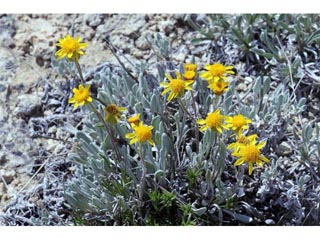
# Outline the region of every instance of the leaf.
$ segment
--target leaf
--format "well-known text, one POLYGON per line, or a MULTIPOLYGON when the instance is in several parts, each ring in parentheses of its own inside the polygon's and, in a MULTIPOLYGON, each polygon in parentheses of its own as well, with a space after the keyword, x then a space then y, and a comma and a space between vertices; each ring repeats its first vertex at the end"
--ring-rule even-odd
POLYGON ((206 207, 202 207, 200 208, 196 209, 198 208, 194 208, 192 209, 195 214, 199 216, 202 216, 207 210, 207 208, 206 207))
POLYGON ((256 93, 254 94, 258 96, 260 95, 261 87, 261 79, 262 78, 258 77, 255 82, 253 88, 253 92, 256 93))
POLYGON ((312 128, 309 123, 308 125, 303 127, 302 134, 302 138, 303 136, 304 141, 309 142, 312 136, 313 129, 312 128))
POLYGON ((270 77, 265 77, 263 80, 263 95, 267 94, 269 92, 270 88, 270 84, 271 82, 270 77))
POLYGON ((310 35, 306 40, 306 44, 310 44, 314 41, 320 38, 320 29, 317 30, 310 35))
POLYGON ((235 218, 237 220, 243 223, 247 224, 252 222, 253 220, 253 218, 242 214, 237 214, 239 213, 232 212, 226 209, 223 209, 223 213, 224 212, 235 218))
POLYGON ((274 55, 270 53, 265 52, 265 50, 261 50, 257 48, 253 48, 249 50, 252 52, 258 54, 258 55, 266 58, 270 60, 274 57, 274 55))

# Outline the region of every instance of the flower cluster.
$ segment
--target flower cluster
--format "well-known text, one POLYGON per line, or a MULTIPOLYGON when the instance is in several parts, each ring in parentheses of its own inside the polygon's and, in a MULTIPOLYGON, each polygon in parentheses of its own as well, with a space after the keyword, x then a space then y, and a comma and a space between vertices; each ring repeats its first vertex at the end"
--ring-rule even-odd
POLYGON ((231 75, 235 74, 233 70, 233 66, 224 66, 223 64, 219 63, 214 63, 216 64, 209 65, 209 64, 205 66, 206 71, 205 71, 199 75, 203 78, 208 81, 208 88, 212 90, 212 91, 216 96, 220 96, 221 95, 228 90, 229 83, 227 80, 227 74, 231 75))
MULTIPOLYGON (((58 43, 56 45, 61 48, 55 53, 58 60, 60 60, 65 57, 70 61, 73 61, 77 65, 80 77, 82 78, 82 74, 81 69, 78 63, 80 56, 84 55, 83 49, 89 44, 85 43, 81 43, 80 37, 74 38, 68 35, 64 38, 60 38, 58 43)), ((131 126, 134 131, 135 132, 126 134, 126 138, 130 139, 130 144, 133 144, 137 142, 141 143, 148 142, 153 146, 156 145, 152 139, 152 131, 153 127, 145 125, 139 120, 140 116, 140 112, 128 119, 128 122, 131 126)), ((166 75, 170 82, 171 83, 163 83, 163 86, 167 87, 163 94, 167 92, 172 91, 168 98, 168 101, 175 97, 183 95, 184 90, 193 90, 189 85, 193 82, 186 82, 182 80, 180 75, 181 74, 177 73, 177 79, 173 79, 168 75, 166 75)), ((80 84, 77 88, 73 88, 74 96, 68 100, 69 103, 73 103, 75 110, 78 106, 82 106, 88 103, 91 103, 93 99, 90 94, 90 85, 86 85, 80 84)), ((116 104, 109 104, 104 107, 105 116, 103 120, 111 125, 117 124, 120 120, 122 113, 127 110, 125 107, 120 107, 116 104)), ((100 115, 97 110, 94 110, 96 114, 100 117, 100 115)), ((84 79, 80 79, 83 81, 84 83, 84 79)))
MULTIPOLYGON (((216 108, 214 112, 209 112, 205 118, 196 120, 196 122, 200 127, 199 131, 204 132, 208 130, 216 132, 218 134, 222 134, 224 130, 232 130, 235 134, 236 138, 236 142, 229 144, 228 148, 232 150, 232 156, 238 157, 238 160, 233 164, 236 166, 247 162, 249 166, 249 175, 251 175, 253 170, 253 163, 257 163, 260 167, 263 162, 270 162, 267 158, 262 155, 260 150, 265 146, 265 142, 256 143, 257 135, 244 136, 244 130, 248 130, 248 125, 253 122, 241 114, 238 114, 234 116, 228 116, 221 114, 220 109, 216 108)), ((160 87, 164 87, 162 94, 170 93, 167 99, 169 103, 173 98, 179 98, 183 97, 186 90, 192 91, 192 85, 196 79, 197 75, 197 65, 189 63, 183 66, 184 71, 182 80, 180 73, 176 71, 176 78, 172 78, 169 74, 165 74, 166 78, 169 79, 169 83, 165 82, 160 83, 160 87)), ((233 66, 225 66, 220 63, 216 63, 205 65, 205 72, 200 73, 200 77, 204 79, 208 82, 208 87, 216 96, 220 96, 228 90, 229 83, 227 80, 227 75, 232 75, 236 73, 233 70, 233 66)), ((138 138, 134 138, 136 142, 138 138)))

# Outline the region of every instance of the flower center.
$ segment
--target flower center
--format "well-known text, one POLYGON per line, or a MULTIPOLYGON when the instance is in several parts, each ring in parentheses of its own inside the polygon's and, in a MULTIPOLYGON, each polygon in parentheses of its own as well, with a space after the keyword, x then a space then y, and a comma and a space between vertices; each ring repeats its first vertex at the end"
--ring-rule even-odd
POLYGON ((136 135, 138 139, 139 142, 144 142, 151 139, 152 138, 152 134, 151 129, 146 126, 140 126, 135 129, 136 135))
POLYGON ((65 51, 70 52, 76 52, 79 48, 79 43, 73 39, 66 39, 63 43, 62 47, 65 51))
POLYGON ((181 79, 173 79, 172 81, 171 79, 170 86, 171 88, 174 93, 179 94, 184 90, 185 86, 185 84, 183 80, 181 79))
POLYGON ((78 102, 82 102, 87 100, 90 96, 88 89, 84 88, 83 89, 79 89, 78 92, 77 96, 75 96, 75 98, 78 102))
POLYGON ((210 113, 212 114, 208 115, 206 119, 205 118, 206 123, 210 128, 214 128, 220 126, 223 118, 222 117, 219 113, 210 113))
POLYGON ((217 76, 219 77, 223 76, 224 73, 225 75, 225 71, 226 71, 224 66, 223 65, 219 63, 216 63, 210 66, 210 72, 213 76, 217 76))
POLYGON ((252 145, 250 145, 243 148, 243 157, 249 162, 254 162, 258 160, 259 159, 260 151, 257 147, 258 146, 252 145))
POLYGON ((237 115, 232 118, 232 123, 234 127, 239 128, 243 127, 246 123, 245 118, 241 115, 237 115))
POLYGON ((119 114, 119 110, 116 104, 111 104, 109 105, 105 108, 106 112, 112 115, 117 115, 119 114))

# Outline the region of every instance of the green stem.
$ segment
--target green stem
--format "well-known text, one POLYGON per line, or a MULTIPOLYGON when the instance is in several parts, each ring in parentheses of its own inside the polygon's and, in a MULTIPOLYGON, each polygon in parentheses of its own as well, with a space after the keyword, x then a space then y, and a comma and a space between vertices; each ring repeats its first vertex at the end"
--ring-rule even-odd
MULTIPOLYGON (((195 130, 196 146, 196 152, 199 153, 199 129, 197 125, 196 120, 195 121, 195 130)), ((197 112, 195 100, 194 95, 192 90, 191 92, 192 102, 194 110, 194 118, 197 119, 197 112)))
POLYGON ((85 85, 85 81, 83 77, 82 71, 79 63, 78 60, 74 60, 74 62, 77 68, 80 78, 82 84, 85 85))
MULTIPOLYGON (((110 137, 113 148, 115 151, 118 161, 119 163, 121 160, 121 155, 120 155, 118 146, 115 142, 115 140, 111 131, 108 126, 104 120, 104 118, 102 116, 93 105, 92 103, 89 103, 90 106, 96 115, 103 124, 105 128, 106 129, 108 134, 110 137)), ((116 165, 118 165, 117 163, 116 165)))
POLYGON ((140 142, 139 144, 139 153, 142 166, 142 174, 140 182, 139 197, 139 198, 142 202, 143 199, 144 191, 146 180, 146 168, 144 159, 143 154, 142 144, 140 142))
POLYGON ((219 96, 215 95, 215 97, 213 101, 213 109, 214 111, 218 108, 219 96))
POLYGON ((108 104, 105 103, 105 102, 98 98, 93 96, 91 96, 91 97, 99 102, 105 107, 109 106, 108 105, 108 104))
POLYGON ((196 120, 196 110, 195 103, 194 106, 195 112, 195 116, 192 116, 183 103, 181 99, 178 99, 178 101, 181 107, 186 114, 191 118, 195 125, 196 144, 196 150, 198 154, 199 152, 199 131, 196 120))
POLYGON ((191 119, 195 121, 195 119, 186 108, 181 100, 181 99, 178 98, 178 101, 180 105, 184 112, 188 114, 188 117, 189 115, 191 119))

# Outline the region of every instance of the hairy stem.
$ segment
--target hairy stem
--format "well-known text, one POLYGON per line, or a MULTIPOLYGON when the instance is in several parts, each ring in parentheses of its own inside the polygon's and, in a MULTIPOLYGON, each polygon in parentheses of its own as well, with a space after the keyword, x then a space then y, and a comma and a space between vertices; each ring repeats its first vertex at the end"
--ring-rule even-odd
POLYGON ((110 137, 113 148, 115 151, 117 158, 118 162, 122 161, 121 160, 121 155, 119 151, 118 145, 116 143, 113 135, 110 128, 108 126, 104 120, 103 116, 101 115, 93 105, 92 103, 89 103, 90 106, 96 115, 103 124, 105 128, 106 129, 108 134, 110 137))
POLYGON ((146 168, 144 159, 143 154, 142 144, 140 142, 139 144, 139 153, 142 166, 142 174, 140 182, 139 197, 139 198, 142 202, 143 199, 144 191, 146 180, 146 168))

